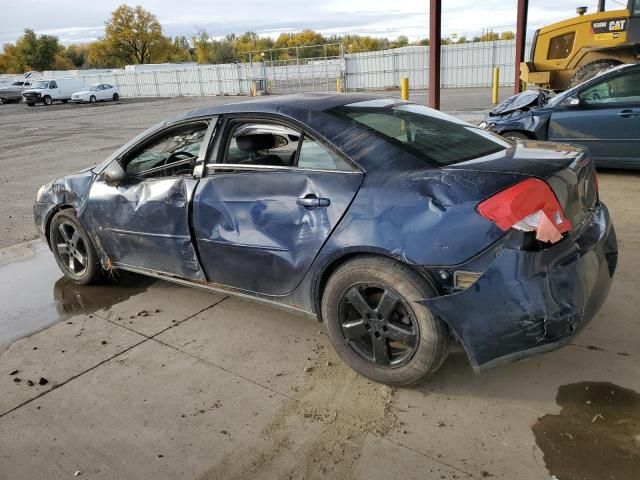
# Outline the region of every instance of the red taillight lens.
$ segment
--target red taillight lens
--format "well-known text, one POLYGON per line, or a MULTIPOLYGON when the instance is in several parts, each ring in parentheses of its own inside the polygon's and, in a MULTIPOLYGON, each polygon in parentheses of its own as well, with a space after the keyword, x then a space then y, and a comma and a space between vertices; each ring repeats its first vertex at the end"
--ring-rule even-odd
POLYGON ((562 238, 561 234, 572 230, 572 224, 566 217, 555 195, 547 183, 538 179, 527 179, 494 195, 478 205, 477 210, 482 216, 492 221, 500 228, 505 231, 511 228, 523 231, 535 231, 537 240, 556 242, 562 238))

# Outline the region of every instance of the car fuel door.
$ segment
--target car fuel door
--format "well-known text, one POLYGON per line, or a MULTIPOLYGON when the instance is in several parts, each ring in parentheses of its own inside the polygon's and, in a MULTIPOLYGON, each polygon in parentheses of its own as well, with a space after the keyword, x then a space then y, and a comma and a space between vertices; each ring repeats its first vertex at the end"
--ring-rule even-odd
POLYGON ((99 238, 101 247, 115 267, 144 269, 151 272, 168 274, 191 280, 202 281, 204 277, 190 233, 189 206, 198 181, 193 175, 193 171, 206 149, 212 126, 208 121, 200 120, 172 126, 144 140, 122 158, 114 160, 101 174, 92 186, 88 206, 95 234, 99 238))

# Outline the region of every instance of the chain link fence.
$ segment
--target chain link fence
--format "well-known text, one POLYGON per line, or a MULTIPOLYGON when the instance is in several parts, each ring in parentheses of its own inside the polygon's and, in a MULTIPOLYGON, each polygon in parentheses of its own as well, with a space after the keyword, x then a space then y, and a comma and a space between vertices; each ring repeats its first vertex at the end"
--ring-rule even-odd
MULTIPOLYGON (((85 74, 81 70, 76 73, 86 84, 107 83, 117 85, 122 97, 159 97, 270 94, 280 94, 304 92, 354 91, 391 90, 399 88, 402 77, 408 77, 411 90, 428 90, 428 46, 411 46, 375 52, 348 53, 338 44, 249 52, 243 63, 216 65, 153 65, 134 66, 115 71, 85 74)), ((442 46, 442 88, 488 87, 492 85, 493 67, 500 67, 500 86, 514 85, 515 69, 515 40, 446 45, 442 46)))

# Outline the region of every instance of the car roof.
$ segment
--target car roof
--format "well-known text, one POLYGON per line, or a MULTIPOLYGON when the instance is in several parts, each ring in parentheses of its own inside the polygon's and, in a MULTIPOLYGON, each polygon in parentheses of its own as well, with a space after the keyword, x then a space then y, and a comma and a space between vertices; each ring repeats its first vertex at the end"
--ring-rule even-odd
POLYGON ((267 96, 240 102, 201 108, 186 113, 174 120, 187 120, 191 118, 214 115, 237 113, 278 114, 296 119, 308 125, 313 125, 308 113, 315 112, 321 112, 333 108, 357 102, 383 98, 378 95, 356 93, 352 94, 324 93, 303 93, 301 94, 274 96, 267 96))

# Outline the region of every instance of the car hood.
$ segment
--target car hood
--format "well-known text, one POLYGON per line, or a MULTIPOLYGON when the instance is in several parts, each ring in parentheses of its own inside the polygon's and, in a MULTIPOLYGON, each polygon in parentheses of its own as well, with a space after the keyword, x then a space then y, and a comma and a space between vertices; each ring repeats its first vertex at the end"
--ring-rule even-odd
POLYGON ((553 92, 546 90, 527 90, 525 91, 510 97, 499 104, 489 113, 489 116, 498 116, 520 110, 530 109, 530 108, 543 106, 553 96, 553 92))

